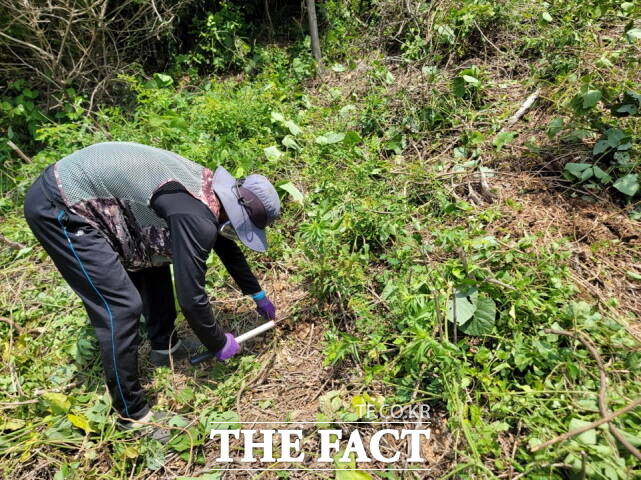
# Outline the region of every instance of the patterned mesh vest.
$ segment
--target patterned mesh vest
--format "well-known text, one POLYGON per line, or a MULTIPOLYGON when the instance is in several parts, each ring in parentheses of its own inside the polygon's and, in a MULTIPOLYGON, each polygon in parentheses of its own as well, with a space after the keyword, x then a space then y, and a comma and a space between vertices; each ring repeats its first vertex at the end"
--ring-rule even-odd
POLYGON ((220 206, 212 188, 213 172, 172 152, 139 144, 126 142, 110 142, 96 144, 75 152, 57 162, 54 168, 57 183, 65 202, 72 212, 83 217, 103 233, 120 258, 127 270, 133 271, 169 263, 171 255, 167 223, 156 214, 149 204, 154 192, 167 182, 175 181, 183 185, 190 194, 207 205, 218 218, 220 206))

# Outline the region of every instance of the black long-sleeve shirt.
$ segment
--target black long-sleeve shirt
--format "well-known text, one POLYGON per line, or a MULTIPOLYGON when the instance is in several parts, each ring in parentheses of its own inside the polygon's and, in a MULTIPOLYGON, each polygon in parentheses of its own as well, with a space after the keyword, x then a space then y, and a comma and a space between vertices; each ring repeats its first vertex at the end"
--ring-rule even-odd
POLYGON ((224 346, 225 340, 224 333, 216 321, 205 290, 206 260, 213 249, 243 293, 248 295, 257 293, 262 289, 250 268, 240 247, 234 242, 218 234, 218 221, 212 211, 202 202, 191 195, 178 182, 169 182, 158 190, 151 199, 150 206, 169 226, 172 257, 178 302, 191 327, 202 342, 213 353, 224 346))

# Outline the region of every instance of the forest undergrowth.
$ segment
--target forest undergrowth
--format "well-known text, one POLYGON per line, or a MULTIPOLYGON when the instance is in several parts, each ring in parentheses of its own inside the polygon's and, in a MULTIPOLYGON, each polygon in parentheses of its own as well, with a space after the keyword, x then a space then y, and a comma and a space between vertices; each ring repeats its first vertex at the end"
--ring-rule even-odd
MULTIPOLYGON (((221 2, 222 13, 200 30, 204 42, 163 71, 119 76, 124 98, 87 112, 88 99, 78 93, 59 120, 38 123, 28 159, 6 153, 0 204, 0 336, 2 343, 0 383, 0 476, 9 479, 253 478, 248 472, 213 473, 215 452, 207 436, 207 422, 324 421, 339 425, 380 419, 365 415, 365 405, 428 403, 433 413, 433 438, 421 446, 433 471, 319 472, 266 471, 259 478, 329 478, 363 480, 372 478, 631 479, 641 475, 641 409, 631 410, 608 423, 541 449, 536 446, 601 418, 641 397, 641 256, 639 182, 641 155, 641 7, 635 3, 604 0, 549 2, 471 0, 320 2, 323 66, 313 64, 307 38, 281 42, 251 43, 237 22, 240 10, 221 2), (271 246, 266 254, 247 254, 263 286, 274 299, 283 322, 277 332, 261 337, 228 363, 151 369, 141 348, 141 369, 152 403, 173 412, 174 437, 167 446, 117 430, 108 403, 94 337, 81 305, 29 231, 21 212, 25 191, 44 167, 82 146, 110 140, 138 142, 164 148, 212 168, 222 164, 237 177, 256 171, 274 180, 283 201, 283 218, 269 231, 271 246), (213 24, 237 46, 242 39, 247 48, 213 49, 213 24)), ((213 256, 207 286, 224 327, 240 333, 259 323, 258 317, 213 256)), ((36 105, 38 93, 14 81, 11 100, 5 100, 2 135, 25 119, 15 110, 23 101, 36 105)))

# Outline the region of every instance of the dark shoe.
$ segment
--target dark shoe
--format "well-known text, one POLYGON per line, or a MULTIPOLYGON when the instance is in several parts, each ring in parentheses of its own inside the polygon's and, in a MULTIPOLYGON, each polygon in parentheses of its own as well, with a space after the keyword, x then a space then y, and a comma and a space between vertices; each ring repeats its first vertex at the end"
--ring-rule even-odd
POLYGON ((174 361, 179 361, 188 357, 203 347, 202 343, 193 337, 186 337, 188 338, 178 340, 170 350, 151 350, 149 359, 152 364, 157 367, 166 366, 170 366, 170 356, 174 361))
POLYGON ((136 431, 149 438, 165 444, 170 440, 172 436, 170 428, 166 423, 173 415, 168 412, 150 410, 145 416, 138 420, 118 421, 118 427, 124 431, 136 431))

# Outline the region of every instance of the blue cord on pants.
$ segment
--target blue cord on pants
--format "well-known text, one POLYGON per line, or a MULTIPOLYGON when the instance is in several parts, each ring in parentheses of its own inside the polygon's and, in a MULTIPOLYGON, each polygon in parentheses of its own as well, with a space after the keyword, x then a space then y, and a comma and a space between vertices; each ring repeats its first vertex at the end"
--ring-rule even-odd
POLYGON ((82 262, 76 252, 66 228, 62 222, 62 218, 66 212, 62 209, 57 217, 57 218, 69 245, 71 251, 78 263, 85 277, 104 305, 109 317, 112 348, 112 352, 113 366, 117 385, 124 408, 126 416, 129 417, 129 414, 126 401, 124 397, 118 373, 115 350, 115 341, 113 321, 113 314, 109 305, 105 298, 99 291, 91 279, 82 262))

